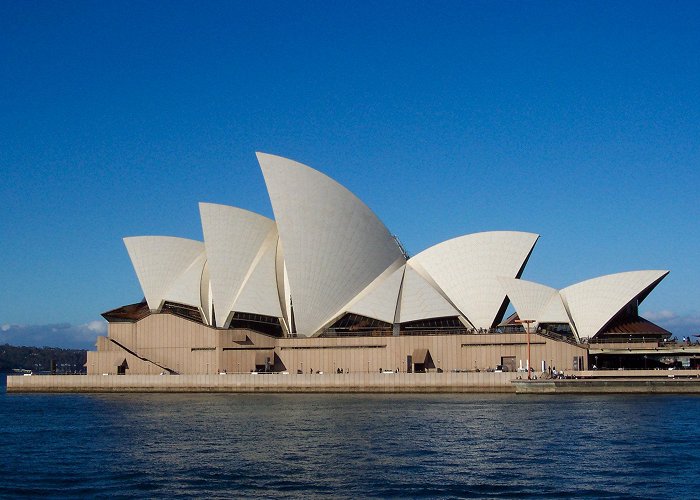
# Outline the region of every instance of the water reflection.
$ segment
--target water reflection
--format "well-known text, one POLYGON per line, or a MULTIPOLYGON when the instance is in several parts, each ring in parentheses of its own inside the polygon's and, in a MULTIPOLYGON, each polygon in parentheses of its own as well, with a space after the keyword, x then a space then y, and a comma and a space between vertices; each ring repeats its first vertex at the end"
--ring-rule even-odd
POLYGON ((121 394, 117 395, 0 395, 0 445, 4 451, 1 495, 14 494, 49 495, 230 496, 436 497, 585 496, 606 497, 692 495, 700 482, 683 467, 698 463, 698 414, 700 398, 679 396, 623 396, 405 395, 345 395, 121 394))

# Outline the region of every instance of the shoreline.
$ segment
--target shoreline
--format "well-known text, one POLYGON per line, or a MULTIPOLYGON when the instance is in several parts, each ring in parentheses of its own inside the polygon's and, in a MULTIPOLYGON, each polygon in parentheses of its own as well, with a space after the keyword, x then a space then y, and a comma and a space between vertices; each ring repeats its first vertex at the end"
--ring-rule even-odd
POLYGON ((407 373, 391 374, 358 372, 343 374, 253 374, 195 375, 51 375, 7 376, 7 393, 43 392, 48 393, 92 392, 184 392, 279 393, 502 393, 514 393, 515 389, 511 382, 517 377, 515 373, 431 373, 411 374, 407 373))
POLYGON ((662 371, 594 372, 571 372, 578 378, 522 380, 519 373, 472 372, 466 373, 402 373, 394 374, 372 373, 324 374, 254 374, 192 375, 35 375, 29 376, 7 375, 7 393, 113 393, 130 392, 153 393, 206 393, 210 392, 235 393, 489 393, 544 394, 651 393, 655 394, 668 393, 700 394, 700 370, 686 370, 672 373, 662 371))
POLYGON ((589 379, 543 380, 525 381, 519 380, 513 381, 516 394, 700 394, 700 380, 696 377, 681 377, 675 376, 671 378, 611 378, 589 379))

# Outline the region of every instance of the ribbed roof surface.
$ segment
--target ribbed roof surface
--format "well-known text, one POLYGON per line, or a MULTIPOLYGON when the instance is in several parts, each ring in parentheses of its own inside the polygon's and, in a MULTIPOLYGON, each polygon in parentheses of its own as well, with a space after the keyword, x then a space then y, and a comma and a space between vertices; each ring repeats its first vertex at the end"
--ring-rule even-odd
POLYGON ((397 307, 397 303, 404 274, 405 265, 401 265, 398 269, 388 272, 388 276, 381 276, 377 279, 378 283, 373 283, 369 285, 370 290, 367 291, 347 308, 348 312, 372 318, 389 323, 394 323, 397 307))
POLYGON ((560 291, 565 304, 573 320, 580 338, 592 338, 619 312, 628 304, 640 296, 644 296, 660 282, 669 272, 664 270, 649 270, 645 271, 634 271, 608 275, 592 279, 575 284, 560 291))
POLYGON ((270 197, 284 251, 284 255, 294 307, 295 322, 299 335, 313 335, 340 310, 402 255, 395 241, 387 229, 369 208, 347 189, 325 175, 303 164, 284 158, 262 153, 257 153, 270 197))
MULTIPOLYGON (((270 234, 276 232, 274 221, 270 219, 249 211, 230 206, 207 203, 199 204, 212 291, 212 298, 217 326, 222 327, 233 310, 234 302, 241 291, 243 284, 262 248, 263 243, 270 234)), ((275 242, 277 236, 272 234, 275 242)))
POLYGON ((291 325, 291 300, 297 334, 313 335, 347 312, 392 324, 456 316, 478 328, 489 328, 499 320, 509 297, 522 319, 533 319, 540 323, 570 323, 580 338, 593 337, 618 320, 628 304, 642 301, 669 271, 639 271, 609 275, 579 283, 561 290, 518 279, 539 235, 513 231, 493 231, 466 235, 437 244, 407 261, 398 244, 376 215, 351 192, 324 174, 300 163, 273 155, 257 153, 273 207, 275 221, 243 209, 208 203, 199 204, 205 243, 181 238, 157 236, 124 238, 126 246, 150 310, 158 310, 164 301, 199 307, 210 324, 214 308, 217 326, 224 326, 234 311, 282 318, 291 325))
POLYGON ((477 328, 490 328, 495 322, 506 295, 496 277, 518 277, 538 238, 537 234, 509 231, 494 231, 466 235, 446 241, 429 248, 410 259, 409 263, 422 273, 430 277, 450 299, 466 318, 477 328))
POLYGON ((233 305, 233 310, 237 312, 244 312, 264 315, 281 318, 282 314, 278 293, 276 277, 276 253, 278 236, 275 230, 270 233, 262 245, 259 257, 254 261, 249 276, 245 279, 242 288, 233 305))
POLYGON ((204 245, 200 242, 182 238, 163 236, 124 237, 125 244, 150 309, 158 310, 165 299, 168 291, 171 287, 190 267, 204 252, 204 245))
POLYGON ((434 287, 419 275, 414 268, 407 264, 401 292, 401 298, 399 312, 399 322, 404 323, 425 319, 445 317, 459 316, 460 314, 434 287))
POLYGON ((520 279, 499 277, 499 281, 518 314, 520 319, 531 319, 537 322, 531 328, 537 328, 538 324, 542 322, 556 322, 569 323, 569 319, 565 310, 558 290, 536 283, 520 279), (551 317, 556 314, 557 320, 549 319, 549 321, 542 319, 546 310, 548 312, 547 316, 551 317), (559 304, 559 311, 555 310, 553 305, 559 304))

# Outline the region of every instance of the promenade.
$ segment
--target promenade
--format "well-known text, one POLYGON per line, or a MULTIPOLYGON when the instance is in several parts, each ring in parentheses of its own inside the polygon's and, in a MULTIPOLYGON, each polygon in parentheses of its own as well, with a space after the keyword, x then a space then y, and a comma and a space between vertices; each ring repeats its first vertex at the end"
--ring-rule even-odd
POLYGON ((363 372, 340 374, 254 374, 190 375, 51 375, 7 376, 7 392, 35 392, 50 393, 93 392, 97 393, 120 392, 221 392, 244 393, 518 393, 522 394, 587 393, 700 393, 700 370, 665 371, 655 370, 633 371, 592 371, 570 372, 577 378, 524 380, 522 373, 473 372, 465 373, 369 373, 363 372))
POLYGON ((7 392, 227 392, 254 393, 258 392, 285 393, 484 393, 516 392, 511 382, 517 377, 516 373, 473 372, 469 373, 375 373, 358 372, 341 374, 256 374, 186 375, 54 375, 7 376, 7 392))

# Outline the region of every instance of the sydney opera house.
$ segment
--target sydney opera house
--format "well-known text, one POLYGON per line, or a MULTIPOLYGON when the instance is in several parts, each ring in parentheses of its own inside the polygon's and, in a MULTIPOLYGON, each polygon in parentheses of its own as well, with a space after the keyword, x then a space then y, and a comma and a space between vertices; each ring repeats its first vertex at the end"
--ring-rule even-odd
POLYGON ((351 192, 319 171, 291 160, 267 154, 257 154, 275 216, 274 220, 233 206, 199 203, 203 242, 169 236, 131 236, 123 240, 144 294, 144 300, 103 313, 109 324, 108 336, 98 338, 96 351, 88 353, 87 373, 194 374, 268 372, 302 373, 392 371, 409 372, 442 371, 527 370, 529 346, 531 366, 538 371, 554 366, 567 370, 588 369, 590 347, 599 342, 636 339, 664 339, 671 333, 638 316, 638 305, 669 272, 661 270, 634 271, 598 277, 559 290, 520 278, 539 236, 528 232, 499 231, 470 234, 448 240, 411 256, 371 210, 351 192), (505 317, 510 303, 515 312, 505 317))

